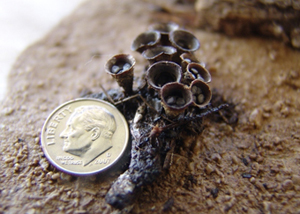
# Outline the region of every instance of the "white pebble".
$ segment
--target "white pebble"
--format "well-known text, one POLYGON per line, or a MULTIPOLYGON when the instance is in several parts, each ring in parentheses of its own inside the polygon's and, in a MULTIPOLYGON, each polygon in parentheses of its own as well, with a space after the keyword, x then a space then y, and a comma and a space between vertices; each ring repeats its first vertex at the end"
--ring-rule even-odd
POLYGON ((196 94, 197 92, 197 86, 193 85, 195 86, 192 86, 191 90, 193 94, 196 94))
POLYGON ((131 68, 129 67, 131 67, 129 63, 125 63, 123 67, 123 70, 127 70, 131 68))
POLYGON ((166 101, 168 105, 169 104, 170 105, 175 104, 175 97, 171 96, 169 97, 168 97, 166 101))
POLYGON ((182 98, 178 98, 176 102, 177 105, 180 106, 184 105, 185 104, 185 100, 182 98))
POLYGON ((121 70, 119 66, 115 65, 113 65, 111 69, 112 73, 117 73, 121 70))
POLYGON ((197 97, 197 99, 200 104, 204 102, 204 95, 203 94, 199 94, 197 97))

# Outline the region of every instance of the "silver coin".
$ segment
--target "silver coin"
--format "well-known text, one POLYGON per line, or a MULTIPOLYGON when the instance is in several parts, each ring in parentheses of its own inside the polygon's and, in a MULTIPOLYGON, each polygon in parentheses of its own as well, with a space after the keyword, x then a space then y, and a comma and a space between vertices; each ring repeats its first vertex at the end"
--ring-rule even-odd
POLYGON ((99 173, 115 165, 121 159, 125 152, 128 145, 129 133, 128 125, 123 115, 119 112, 117 108, 109 103, 101 100, 91 99, 76 99, 63 104, 53 111, 47 119, 44 124, 41 135, 41 145, 47 159, 58 169, 70 174, 78 176, 89 175, 99 173))

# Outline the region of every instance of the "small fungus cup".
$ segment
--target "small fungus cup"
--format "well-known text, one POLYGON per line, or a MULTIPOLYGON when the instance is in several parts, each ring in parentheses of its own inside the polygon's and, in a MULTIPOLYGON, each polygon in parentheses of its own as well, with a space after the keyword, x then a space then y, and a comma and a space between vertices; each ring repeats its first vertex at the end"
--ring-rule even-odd
POLYGON ((150 64, 152 64, 159 61, 171 61, 172 57, 176 52, 176 50, 174 47, 170 46, 155 46, 157 47, 150 48, 145 50, 142 54, 142 56, 150 62, 150 64))
POLYGON ((183 30, 177 30, 170 32, 169 38, 173 46, 177 48, 177 52, 180 54, 184 53, 185 52, 194 52, 200 48, 200 43, 196 37, 191 33, 187 31, 183 30))
POLYGON ((195 63, 193 62, 188 64, 185 71, 189 74, 189 77, 193 80, 198 79, 203 81, 204 82, 209 83, 211 81, 211 77, 210 73, 203 65, 199 63, 195 63))
POLYGON ((179 82, 181 78, 181 68, 178 64, 168 61, 161 61, 155 63, 148 68, 146 76, 147 82, 150 87, 154 89, 159 91, 165 84, 172 82, 179 82))
POLYGON ((198 60, 193 53, 185 52, 187 53, 183 53, 180 55, 181 67, 182 65, 182 70, 185 71, 188 64, 192 62, 200 63, 199 62, 198 60))
POLYGON ((204 82, 200 80, 195 80, 191 83, 190 88, 191 93, 192 91, 193 103, 194 105, 201 108, 204 107, 209 104, 210 100, 211 100, 212 94, 208 85, 204 82))
POLYGON ((175 82, 171 83, 169 83, 164 85, 161 90, 161 99, 163 107, 164 108, 166 113, 169 117, 174 118, 178 116, 185 111, 186 108, 191 105, 192 101, 193 101, 192 96, 192 94, 188 87, 183 84, 175 82))
POLYGON ((161 37, 160 33, 157 31, 149 31, 142 33, 137 36, 134 40, 131 46, 131 50, 136 51, 140 53, 141 53, 147 49, 148 48, 153 47, 159 44, 161 37))
POLYGON ((105 68, 106 72, 110 74, 118 83, 122 88, 124 88, 126 94, 132 94, 133 90, 132 91, 133 81, 133 69, 134 71, 135 60, 133 56, 128 54, 119 54, 114 56, 109 60, 108 60, 105 66, 105 68))

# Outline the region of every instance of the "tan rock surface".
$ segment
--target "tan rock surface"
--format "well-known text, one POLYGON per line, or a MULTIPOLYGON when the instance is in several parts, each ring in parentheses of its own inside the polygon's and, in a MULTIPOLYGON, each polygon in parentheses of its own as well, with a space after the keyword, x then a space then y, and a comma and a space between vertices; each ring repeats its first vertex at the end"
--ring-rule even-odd
MULTIPOLYGON (((239 123, 233 127, 224 123, 217 123, 207 120, 205 130, 199 137, 188 140, 179 152, 174 154, 170 169, 150 186, 145 187, 132 208, 131 213, 282 213, 299 213, 300 182, 299 157, 300 139, 299 131, 300 123, 300 95, 300 53, 276 41, 253 38, 229 38, 219 34, 209 33, 195 29, 191 29, 203 45, 197 53, 197 57, 209 65, 212 76, 211 87, 217 89, 226 99, 234 102, 239 113, 239 123)), ((130 51, 130 44, 137 34, 144 31, 153 19, 153 5, 144 1, 127 0, 123 1, 89 1, 64 20, 44 38, 26 50, 17 60, 10 74, 10 84, 5 101, 1 104, 0 133, 1 146, 0 193, 0 212, 18 213, 109 213, 116 210, 105 203, 104 196, 116 176, 71 177, 54 169, 45 158, 39 144, 41 127, 49 113, 58 105, 71 99, 79 97, 82 91, 100 92, 99 82, 106 88, 114 88, 118 85, 103 71, 104 63, 113 55, 119 53, 131 53, 137 58, 136 72, 146 64, 140 56, 130 51)), ((182 20, 173 14, 163 13, 163 17, 178 20, 182 20)))

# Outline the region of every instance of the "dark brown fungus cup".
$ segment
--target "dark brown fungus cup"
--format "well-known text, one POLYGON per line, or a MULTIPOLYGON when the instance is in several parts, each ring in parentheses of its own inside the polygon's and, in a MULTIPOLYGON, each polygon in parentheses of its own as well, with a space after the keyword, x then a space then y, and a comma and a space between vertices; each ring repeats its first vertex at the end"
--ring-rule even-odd
POLYGON ((193 80, 198 79, 203 81, 207 83, 209 83, 211 81, 211 77, 210 73, 202 64, 193 62, 188 64, 185 71, 192 81, 193 80))
POLYGON ((174 47, 170 46, 155 46, 157 47, 150 48, 145 50, 142 54, 142 56, 150 62, 150 64, 152 64, 159 61, 171 61, 172 57, 176 52, 176 50, 174 47))
POLYGON ((199 63, 198 59, 196 58, 194 54, 189 52, 184 52, 186 53, 182 53, 180 56, 181 64, 183 72, 184 71, 185 71, 188 64, 192 62, 196 62, 199 63))
POLYGON ((171 42, 173 46, 177 48, 177 52, 180 54, 184 53, 185 52, 194 52, 200 48, 200 43, 198 39, 191 33, 185 30, 178 29, 171 32, 170 31, 169 37, 171 42))
POLYGON ((200 80, 195 80, 191 83, 190 88, 191 93, 192 91, 193 103, 193 104, 198 107, 204 107, 209 104, 212 94, 210 89, 208 85, 204 82, 200 80))
POLYGON ((133 56, 128 54, 118 54, 109 59, 106 64, 105 67, 106 72, 110 74, 118 83, 125 91, 125 93, 130 94, 132 93, 133 79, 133 73, 135 62, 135 60, 133 56))
POLYGON ((157 31, 148 31, 143 33, 142 33, 137 36, 134 40, 131 46, 131 50, 140 52, 141 53, 145 50, 150 47, 153 47, 159 44, 161 36, 159 32, 157 31))
POLYGON ((165 46, 169 46, 171 44, 169 38, 169 34, 170 32, 178 29, 179 27, 179 25, 175 23, 171 22, 166 22, 168 23, 156 23, 149 26, 149 27, 150 30, 154 30, 160 32, 161 36, 161 44, 165 46))
POLYGON ((192 104, 193 100, 191 90, 186 86, 180 83, 174 82, 172 82, 164 85, 161 90, 161 101, 166 113, 168 116, 173 118, 178 116, 182 113, 183 113, 186 108, 192 104))
POLYGON ((171 82, 179 82, 181 78, 181 68, 178 64, 168 61, 161 61, 153 64, 148 68, 146 75, 147 82, 150 87, 156 90, 160 90, 162 87, 164 85, 171 82))

